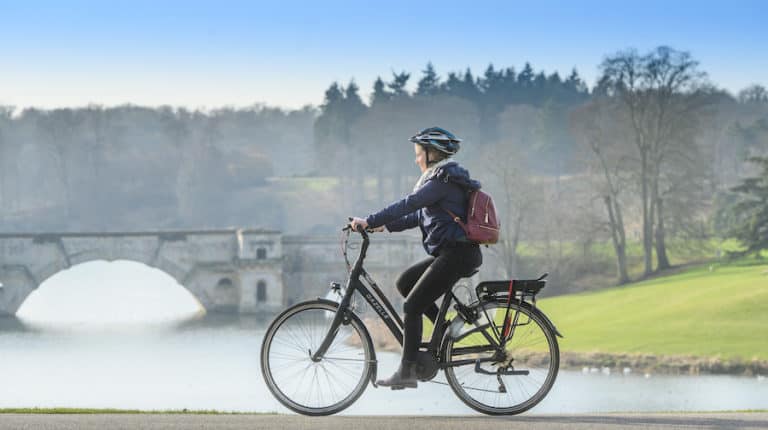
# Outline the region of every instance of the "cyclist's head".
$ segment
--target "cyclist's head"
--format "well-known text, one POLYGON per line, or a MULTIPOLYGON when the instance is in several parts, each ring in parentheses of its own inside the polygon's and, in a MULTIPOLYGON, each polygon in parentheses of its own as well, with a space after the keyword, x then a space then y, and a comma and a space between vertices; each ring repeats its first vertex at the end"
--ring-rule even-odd
POLYGON ((426 164, 429 165, 454 155, 459 151, 461 140, 447 130, 437 127, 431 127, 421 131, 410 138, 411 142, 422 147, 427 155, 426 164))

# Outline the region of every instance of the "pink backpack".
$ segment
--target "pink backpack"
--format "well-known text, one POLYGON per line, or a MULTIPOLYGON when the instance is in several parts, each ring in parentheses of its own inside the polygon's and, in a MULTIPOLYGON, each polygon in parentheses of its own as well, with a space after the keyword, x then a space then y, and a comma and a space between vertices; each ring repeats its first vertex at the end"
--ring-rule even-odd
POLYGON ((469 203, 467 209, 467 222, 465 223, 451 211, 445 209, 452 217, 464 230, 468 240, 480 244, 493 244, 497 243, 499 238, 500 228, 494 204, 490 195, 478 189, 470 193, 469 198, 469 203))

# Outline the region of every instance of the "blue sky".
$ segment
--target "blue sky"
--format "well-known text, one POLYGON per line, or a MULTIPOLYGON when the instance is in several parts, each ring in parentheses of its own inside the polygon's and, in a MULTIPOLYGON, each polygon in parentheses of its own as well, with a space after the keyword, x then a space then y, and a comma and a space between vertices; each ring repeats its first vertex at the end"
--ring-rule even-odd
POLYGON ((222 1, 0 1, 0 104, 48 107, 130 103, 153 106, 167 104, 193 107, 244 106, 258 102, 287 107, 321 103, 323 90, 334 80, 346 82, 354 77, 366 95, 377 75, 391 76, 391 71, 410 70, 414 84, 427 61, 432 61, 440 74, 469 67, 479 73, 489 64, 520 67, 529 60, 535 68, 567 74, 574 66, 591 85, 596 77, 598 65, 605 55, 630 47, 645 51, 662 44, 690 51, 715 84, 735 92, 752 83, 768 84, 768 1, 578 1, 496 2, 470 1, 415 2, 290 1, 258 2, 222 1))

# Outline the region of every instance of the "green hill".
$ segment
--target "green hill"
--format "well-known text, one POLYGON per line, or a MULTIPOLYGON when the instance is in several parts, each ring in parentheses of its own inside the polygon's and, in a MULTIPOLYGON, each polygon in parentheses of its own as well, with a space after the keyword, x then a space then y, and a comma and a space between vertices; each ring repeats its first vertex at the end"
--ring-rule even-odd
POLYGON ((681 273, 599 291, 539 300, 539 305, 565 336, 560 342, 562 351, 586 353, 682 355, 748 360, 768 360, 768 264, 716 266, 698 266, 681 273))

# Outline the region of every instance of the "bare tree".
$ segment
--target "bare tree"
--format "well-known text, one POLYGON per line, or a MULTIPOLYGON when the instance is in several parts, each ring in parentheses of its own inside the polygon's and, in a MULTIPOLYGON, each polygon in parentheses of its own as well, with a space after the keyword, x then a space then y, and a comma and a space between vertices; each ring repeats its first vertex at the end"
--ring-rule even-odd
POLYGON ((500 243, 491 248, 499 257, 502 262, 502 268, 508 278, 514 277, 519 269, 519 249, 520 242, 535 216, 538 203, 544 198, 540 185, 534 181, 527 162, 528 153, 531 147, 536 125, 536 119, 539 114, 538 110, 529 106, 510 106, 500 115, 500 128, 505 140, 486 148, 481 161, 484 168, 484 174, 479 172, 474 175, 484 179, 484 185, 494 197, 499 213, 501 225, 500 243))
POLYGON ((83 119, 73 109, 66 108, 41 112, 37 117, 39 122, 38 124, 48 137, 45 141, 48 145, 55 159, 58 172, 64 194, 65 208, 67 216, 71 215, 73 208, 73 193, 69 157, 74 144, 73 140, 76 135, 76 130, 83 119))
POLYGON ((613 103, 610 99, 598 96, 572 113, 571 120, 571 127, 590 155, 588 162, 598 183, 596 189, 605 206, 608 219, 608 225, 616 258, 618 283, 623 284, 629 282, 626 251, 627 247, 622 202, 622 195, 627 187, 626 168, 628 142, 622 140, 621 126, 614 114, 613 103))
POLYGON ((660 189, 662 166, 669 161, 670 154, 681 150, 676 144, 682 140, 677 137, 679 123, 697 114, 706 104, 707 98, 700 96, 700 90, 704 83, 705 74, 697 69, 698 64, 688 53, 661 46, 643 56, 632 50, 618 53, 605 59, 601 66, 603 76, 600 84, 607 95, 616 97, 621 103, 621 111, 627 118, 631 127, 633 140, 639 157, 638 180, 640 186, 643 227, 644 273, 648 275, 653 271, 652 258, 654 243, 657 256, 657 267, 660 271, 670 266, 666 251, 663 205, 660 189))
POLYGON ((753 84, 739 92, 738 98, 741 103, 764 104, 768 104, 768 90, 761 85, 753 84))

